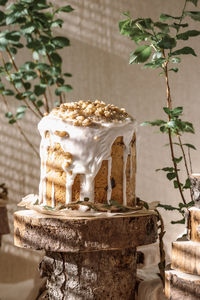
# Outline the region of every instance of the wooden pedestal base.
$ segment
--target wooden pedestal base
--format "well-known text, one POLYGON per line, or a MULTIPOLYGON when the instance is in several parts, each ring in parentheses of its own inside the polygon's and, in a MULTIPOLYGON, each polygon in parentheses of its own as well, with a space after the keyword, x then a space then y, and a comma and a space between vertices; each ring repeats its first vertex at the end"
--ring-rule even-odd
POLYGON ((40 265, 41 276, 47 277, 47 287, 49 300, 61 300, 65 299, 70 300, 93 299, 97 300, 108 299, 133 300, 136 276, 136 252, 134 248, 122 250, 106 250, 89 252, 73 253, 61 253, 47 252, 40 265))
POLYGON ((178 300, 195 300, 200 299, 200 276, 198 276, 184 273, 175 270, 165 271, 165 294, 167 298, 167 299, 178 300))
POLYGON ((67 217, 43 215, 32 211, 19 211, 14 214, 14 221, 15 237, 14 241, 16 246, 37 249, 44 249, 46 253, 40 265, 41 275, 47 277, 47 299, 54 300, 107 300, 111 299, 118 300, 133 300, 136 278, 136 247, 140 245, 150 244, 156 241, 157 235, 157 216, 152 213, 143 214, 137 213, 130 215, 122 215, 114 217, 85 217, 71 218, 67 217))

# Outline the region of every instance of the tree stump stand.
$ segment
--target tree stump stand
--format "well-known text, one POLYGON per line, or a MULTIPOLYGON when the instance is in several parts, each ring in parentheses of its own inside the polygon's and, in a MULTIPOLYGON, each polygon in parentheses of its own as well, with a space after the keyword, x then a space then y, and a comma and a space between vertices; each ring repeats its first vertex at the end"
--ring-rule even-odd
POLYGON ((8 223, 7 210, 6 206, 0 206, 0 245, 1 247, 1 243, 2 235, 7 234, 10 232, 8 223))
POLYGON ((47 299, 54 300, 98 300, 102 299, 125 300, 135 300, 136 267, 136 247, 140 245, 150 244, 155 242, 157 238, 157 217, 152 211, 145 214, 136 213, 111 217, 76 217, 56 216, 40 214, 34 211, 28 210, 23 211, 19 211, 14 214, 14 242, 16 246, 38 250, 45 249, 45 255, 41 262, 39 267, 42 277, 47 277, 47 299))

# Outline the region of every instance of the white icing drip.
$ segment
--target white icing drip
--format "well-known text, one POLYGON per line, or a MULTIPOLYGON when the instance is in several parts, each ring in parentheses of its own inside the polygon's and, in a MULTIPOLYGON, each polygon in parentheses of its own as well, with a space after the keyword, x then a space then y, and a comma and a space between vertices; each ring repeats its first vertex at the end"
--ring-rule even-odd
POLYGON ((130 147, 130 179, 132 179, 133 175, 133 169, 132 171, 133 165, 133 150, 131 144, 130 147))
POLYGON ((52 186, 51 199, 51 205, 54 209, 55 205, 55 197, 54 192, 55 194, 54 187, 54 182, 52 182, 52 186))
MULTIPOLYGON (((111 148, 116 138, 122 135, 125 146, 125 155, 126 157, 136 124, 129 118, 123 122, 102 123, 95 126, 88 127, 74 126, 63 120, 50 114, 41 120, 38 126, 40 132, 42 136, 41 147, 42 151, 41 156, 42 158, 45 153, 47 157, 47 148, 48 144, 47 139, 44 138, 44 134, 47 129, 50 133, 52 146, 56 143, 59 143, 64 152, 69 152, 73 155, 72 163, 68 169, 63 169, 66 173, 66 203, 70 203, 72 199, 72 188, 75 176, 81 173, 81 191, 80 189, 81 201, 88 197, 90 201, 94 201, 94 179, 100 168, 103 160, 109 160, 110 158, 111 148), (60 131, 66 131, 69 136, 61 137, 54 135, 55 130, 60 131), (94 136, 98 136, 98 139, 94 140, 94 136)), ((41 180, 46 182, 46 157, 45 157, 41 172, 41 180)), ((43 183, 43 195, 47 194, 43 183)), ((124 203, 126 203, 126 193, 124 193, 124 203)), ((124 163, 124 173, 126 169, 126 163, 124 163)), ((46 196, 42 198, 45 203, 46 196)), ((124 157, 124 162, 128 159, 124 157)), ((109 190, 107 197, 109 198, 109 190)))
POLYGON ((95 176, 92 174, 84 174, 86 175, 82 175, 81 194, 80 192, 80 201, 84 201, 85 198, 90 198, 88 199, 92 202, 94 202, 94 180, 95 176))
POLYGON ((65 203, 67 204, 71 203, 72 199, 72 187, 74 182, 75 176, 75 174, 71 174, 69 171, 65 170, 66 174, 66 196, 65 203))
POLYGON ((108 187, 107 192, 107 201, 110 205, 111 196, 112 192, 111 179, 112 162, 112 157, 111 156, 108 160, 108 173, 107 177, 108 175, 107 183, 108 187))
POLYGON ((127 146, 124 142, 125 146, 124 144, 123 159, 123 205, 126 206, 127 204, 126 188, 126 181, 127 183, 126 176, 126 172, 127 162, 129 151, 130 146, 129 144, 127 148, 127 146))
POLYGON ((47 149, 49 145, 47 140, 45 139, 44 132, 42 134, 42 139, 40 147, 41 166, 41 177, 39 187, 39 203, 43 203, 45 205, 47 204, 46 197, 46 172, 47 168, 46 166, 47 158, 48 152, 47 154, 47 149))

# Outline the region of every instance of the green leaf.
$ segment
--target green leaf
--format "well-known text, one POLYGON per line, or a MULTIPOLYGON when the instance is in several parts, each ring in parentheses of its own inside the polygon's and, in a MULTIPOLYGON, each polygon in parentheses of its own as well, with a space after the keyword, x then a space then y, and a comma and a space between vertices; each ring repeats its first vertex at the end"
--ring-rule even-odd
POLYGON ((169 180, 171 180, 175 178, 176 178, 176 173, 167 173, 167 175, 166 175, 169 180))
POLYGON ((178 181, 176 180, 173 181, 174 187, 175 189, 179 188, 178 181))
POLYGON ((182 145, 189 147, 188 148, 194 149, 192 150, 196 150, 196 147, 195 146, 191 144, 186 143, 182 145))
POLYGON ((11 70, 13 66, 12 63, 7 62, 5 65, 5 69, 6 71, 10 71, 11 70))
POLYGON ((171 20, 175 20, 173 19, 178 20, 182 19, 180 18, 182 17, 176 17, 166 14, 161 14, 160 16, 160 20, 162 21, 171 20))
POLYGON ((146 63, 144 66, 144 68, 150 68, 155 69, 161 67, 162 67, 163 63, 167 60, 164 58, 160 58, 156 59, 150 62, 151 63, 146 63))
POLYGON ((196 21, 200 21, 200 11, 186 11, 185 14, 186 15, 192 18, 192 19, 196 21))
POLYGON ((37 107, 39 108, 43 106, 44 104, 42 100, 38 100, 36 103, 37 107))
POLYGON ((32 80, 36 78, 37 78, 37 73, 33 71, 26 71, 23 75, 23 79, 28 80, 26 81, 32 80))
POLYGON ((150 46, 146 45, 141 45, 143 46, 138 47, 135 51, 130 54, 130 58, 129 62, 130 64, 135 63, 142 63, 146 61, 147 61, 151 54, 152 50, 150 46))
POLYGON ((188 54, 192 54, 193 56, 197 56, 194 50, 190 47, 184 47, 182 48, 177 50, 171 53, 171 57, 173 54, 174 56, 179 55, 185 54, 183 55, 188 54))
POLYGON ((72 74, 70 73, 64 73, 63 75, 67 77, 72 77, 72 74))
POLYGON ((37 51, 33 51, 33 55, 32 53, 33 57, 33 58, 36 62, 37 61, 40 59, 39 53, 37 51))
POLYGON ((55 13, 64 12, 68 13, 73 11, 74 9, 69 5, 62 7, 57 9, 55 12, 55 13))
POLYGON ((5 18, 5 16, 4 12, 0 11, 0 22, 3 22, 5 18))
POLYGON ((5 38, 10 41, 18 42, 20 38, 20 36, 21 36, 19 31, 12 31, 8 33, 5 35, 5 38))
POLYGON ((45 93, 46 89, 46 86, 40 85, 35 85, 34 88, 34 92, 36 96, 39 96, 45 93))
POLYGON ((58 96, 61 95, 62 92, 68 92, 72 91, 72 89, 71 85, 64 85, 60 87, 55 90, 55 94, 58 96))
POLYGON ((70 42, 68 38, 60 36, 58 36, 52 39, 52 43, 58 48, 62 48, 70 45, 70 42))
POLYGON ((182 219, 177 221, 171 221, 171 224, 185 224, 185 218, 182 219))
POLYGON ((173 57, 169 60, 173 63, 180 63, 181 62, 181 58, 177 57, 173 57))
POLYGON ((187 40, 191 37, 194 37, 200 35, 200 31, 196 30, 190 30, 188 31, 187 31, 177 35, 177 37, 176 35, 177 39, 182 40, 187 40))
POLYGON ((5 6, 5 4, 9 1, 7 0, 0 0, 0 4, 1 6, 5 6))
POLYGON ((6 112, 8 113, 5 113, 5 117, 8 118, 12 118, 13 116, 14 115, 10 112, 6 112))
POLYGON ((174 170, 174 168, 172 167, 166 167, 161 169, 164 171, 173 172, 174 170))
POLYGON ((178 158, 174 158, 174 161, 177 163, 181 162, 181 161, 183 157, 181 156, 178 158))
POLYGON ((44 63, 39 63, 36 65, 36 69, 40 70, 42 73, 43 71, 47 72, 51 70, 51 68, 48 64, 44 63))
POLYGON ((18 54, 17 53, 17 49, 13 47, 10 47, 9 50, 12 55, 18 54))
POLYGON ((14 94, 14 92, 12 90, 8 89, 3 91, 2 90, 2 94, 8 96, 13 96, 14 94))
POLYGON ((23 105, 17 108, 16 116, 16 119, 20 119, 23 118, 27 107, 25 106, 27 105, 23 105))
POLYGON ((35 29, 35 27, 33 23, 31 22, 29 23, 24 24, 26 25, 21 26, 21 30, 23 34, 31 34, 35 29))
POLYGON ((9 122, 9 124, 13 124, 17 122, 16 121, 15 119, 10 119, 9 122))
POLYGON ((31 84, 28 82, 26 82, 23 84, 25 89, 28 90, 31 88, 31 84))
POLYGON ((180 70, 176 67, 172 67, 174 68, 170 68, 169 71, 172 71, 176 73, 180 70))
POLYGON ((56 53, 52 53, 50 56, 51 60, 52 63, 56 66, 61 64, 62 63, 62 59, 60 55, 56 53))
POLYGON ((198 0, 187 0, 187 2, 191 2, 197 7, 198 0))
POLYGON ((62 19, 58 19, 54 21, 51 23, 51 28, 56 27, 60 27, 61 28, 64 22, 62 19))
POLYGON ((32 70, 35 68, 36 64, 31 61, 28 61, 24 63, 20 68, 22 70, 29 70, 27 71, 32 70))
POLYGON ((140 126, 144 126, 148 125, 155 126, 159 126, 163 124, 166 124, 166 121, 162 120, 158 120, 154 121, 146 121, 140 124, 140 126))
POLYGON ((158 42, 158 46, 163 49, 171 49, 175 47, 176 47, 176 40, 168 35, 166 35, 161 39, 162 40, 158 42))
POLYGON ((179 28, 184 28, 189 26, 189 24, 187 23, 181 23, 183 24, 176 23, 172 23, 174 24, 170 25, 170 27, 175 28, 177 30, 181 29, 179 28))
POLYGON ((179 210, 179 209, 170 205, 158 204, 158 207, 163 208, 166 210, 172 211, 175 210, 179 210))
POLYGON ((189 178, 187 178, 185 182, 185 185, 182 187, 185 189, 189 189, 191 187, 191 183, 189 178))
POLYGON ((167 33, 169 32, 169 25, 166 23, 161 22, 157 22, 153 24, 155 25, 153 26, 155 26, 161 30, 162 32, 167 33))

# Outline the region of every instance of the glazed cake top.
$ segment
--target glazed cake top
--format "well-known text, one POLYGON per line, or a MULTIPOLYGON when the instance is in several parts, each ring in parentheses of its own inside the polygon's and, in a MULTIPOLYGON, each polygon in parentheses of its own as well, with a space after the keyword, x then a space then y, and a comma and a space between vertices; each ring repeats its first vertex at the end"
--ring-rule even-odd
POLYGON ((89 126, 100 125, 104 123, 121 123, 129 121, 133 121, 133 118, 126 112, 124 108, 120 108, 112 104, 106 104, 102 101, 96 100, 94 102, 89 100, 85 101, 79 100, 81 101, 61 104, 60 107, 54 108, 50 114, 70 123, 75 126, 82 126, 84 127, 89 126))

